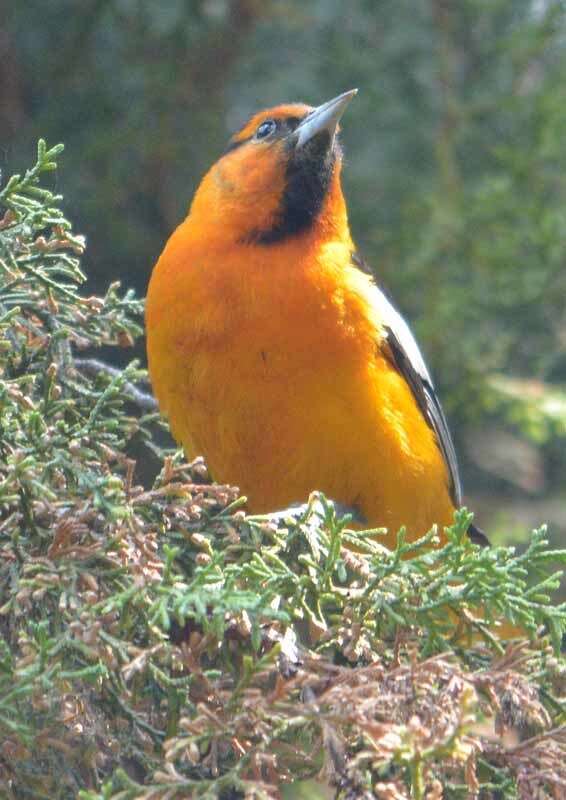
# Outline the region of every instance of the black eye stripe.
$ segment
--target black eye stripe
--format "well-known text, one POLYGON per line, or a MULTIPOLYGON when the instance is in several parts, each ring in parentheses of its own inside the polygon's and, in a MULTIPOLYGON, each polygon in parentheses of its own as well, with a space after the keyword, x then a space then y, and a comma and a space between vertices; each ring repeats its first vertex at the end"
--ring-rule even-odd
MULTIPOLYGON (((302 117, 294 116, 270 120, 266 120, 258 126, 259 127, 266 122, 271 121, 277 123, 276 139, 284 137, 295 130, 298 126, 308 115, 302 117)), ((230 140, 224 152, 226 154, 235 150, 241 146, 250 142, 256 137, 257 129, 256 132, 250 136, 240 140, 234 139, 230 140)), ((249 122, 241 129, 243 130, 249 123, 249 122)))
POLYGON ((306 117, 301 118, 299 117, 289 117, 285 119, 285 124, 289 132, 291 132, 297 128, 298 126, 306 117))

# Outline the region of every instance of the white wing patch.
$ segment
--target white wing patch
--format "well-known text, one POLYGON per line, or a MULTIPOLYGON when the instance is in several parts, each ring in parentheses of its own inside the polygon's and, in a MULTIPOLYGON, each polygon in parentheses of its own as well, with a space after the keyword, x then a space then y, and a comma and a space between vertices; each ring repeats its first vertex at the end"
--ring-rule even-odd
POLYGON ((445 416, 435 391, 434 385, 420 350, 409 327, 401 315, 378 287, 374 283, 373 287, 375 307, 380 317, 394 365, 406 380, 412 391, 416 401, 426 420, 433 430, 447 466, 449 475, 451 496, 456 507, 460 507, 462 500, 462 491, 456 454, 445 416))

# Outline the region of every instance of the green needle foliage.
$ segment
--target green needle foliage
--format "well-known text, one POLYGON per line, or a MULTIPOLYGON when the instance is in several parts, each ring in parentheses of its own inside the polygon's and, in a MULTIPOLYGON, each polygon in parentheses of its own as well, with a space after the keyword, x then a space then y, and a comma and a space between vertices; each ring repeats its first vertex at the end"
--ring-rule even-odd
POLYGON ((566 682, 560 647, 566 607, 551 602, 561 576, 551 571, 566 560, 566 551, 549 552, 544 528, 533 532, 527 551, 518 556, 512 548, 477 548, 465 536, 470 515, 462 509, 441 546, 434 531, 410 545, 400 532, 395 552, 382 547, 379 531, 354 532, 326 498, 314 493, 304 507, 264 517, 246 516, 236 489, 209 482, 202 461, 184 465, 180 454, 163 454, 156 442, 156 414, 137 363, 118 371, 93 358, 98 347, 127 347, 141 332, 142 302, 113 284, 103 298, 82 296, 79 258, 85 246, 59 208, 60 198, 39 185, 61 151, 39 142, 37 164, 24 175, 10 179, 0 195, 0 542, 0 795, 11 800, 180 800, 184 798, 278 798, 289 783, 289 797, 384 798, 557 798, 566 787, 566 682), (133 443, 161 462, 153 485, 139 485, 131 449, 133 443))

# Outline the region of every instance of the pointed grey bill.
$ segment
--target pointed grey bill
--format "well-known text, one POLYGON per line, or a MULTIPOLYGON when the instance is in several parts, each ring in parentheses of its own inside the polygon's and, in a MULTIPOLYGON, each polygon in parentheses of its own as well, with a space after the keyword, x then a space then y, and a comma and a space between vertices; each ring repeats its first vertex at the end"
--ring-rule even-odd
POLYGON ((348 105, 358 91, 357 88, 344 93, 321 105, 314 109, 306 118, 295 130, 292 135, 296 140, 295 148, 301 148, 316 135, 325 130, 330 134, 331 139, 333 138, 339 121, 348 105))

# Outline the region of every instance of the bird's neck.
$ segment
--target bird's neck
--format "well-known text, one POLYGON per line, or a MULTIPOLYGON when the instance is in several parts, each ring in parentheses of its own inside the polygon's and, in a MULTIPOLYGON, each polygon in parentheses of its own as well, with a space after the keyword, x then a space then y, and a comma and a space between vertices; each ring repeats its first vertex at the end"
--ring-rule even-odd
MULTIPOLYGON (((160 300, 148 303, 148 318, 159 319, 163 330, 171 326, 171 348, 179 341, 207 340, 207 347, 216 347, 220 353, 234 337, 249 340, 251 348, 255 336, 260 330, 264 339, 280 337, 281 325, 296 327, 304 340, 307 329, 316 340, 325 335, 325 318, 341 314, 342 290, 350 268, 353 248, 344 199, 339 186, 327 198, 319 214, 307 230, 273 244, 239 241, 228 238, 221 224, 203 226, 190 215, 171 237, 152 276, 153 293, 160 300), (191 299, 191 314, 183 313, 186 297, 191 299), (336 298, 336 303, 328 303, 328 297, 336 298)), ((308 343, 300 346, 308 351, 308 343)))
POLYGON ((187 249, 215 253, 223 260, 232 253, 242 257, 245 253, 254 254, 252 259, 270 263, 281 260, 289 266, 302 260, 299 256, 324 248, 329 245, 346 245, 353 248, 348 221, 346 205, 338 174, 330 185, 320 209, 313 217, 311 224, 298 232, 292 232, 272 240, 268 238, 254 237, 253 232, 256 226, 247 217, 243 223, 241 212, 222 207, 222 203, 208 203, 204 214, 202 203, 194 202, 188 217, 179 229, 186 242, 187 249))

